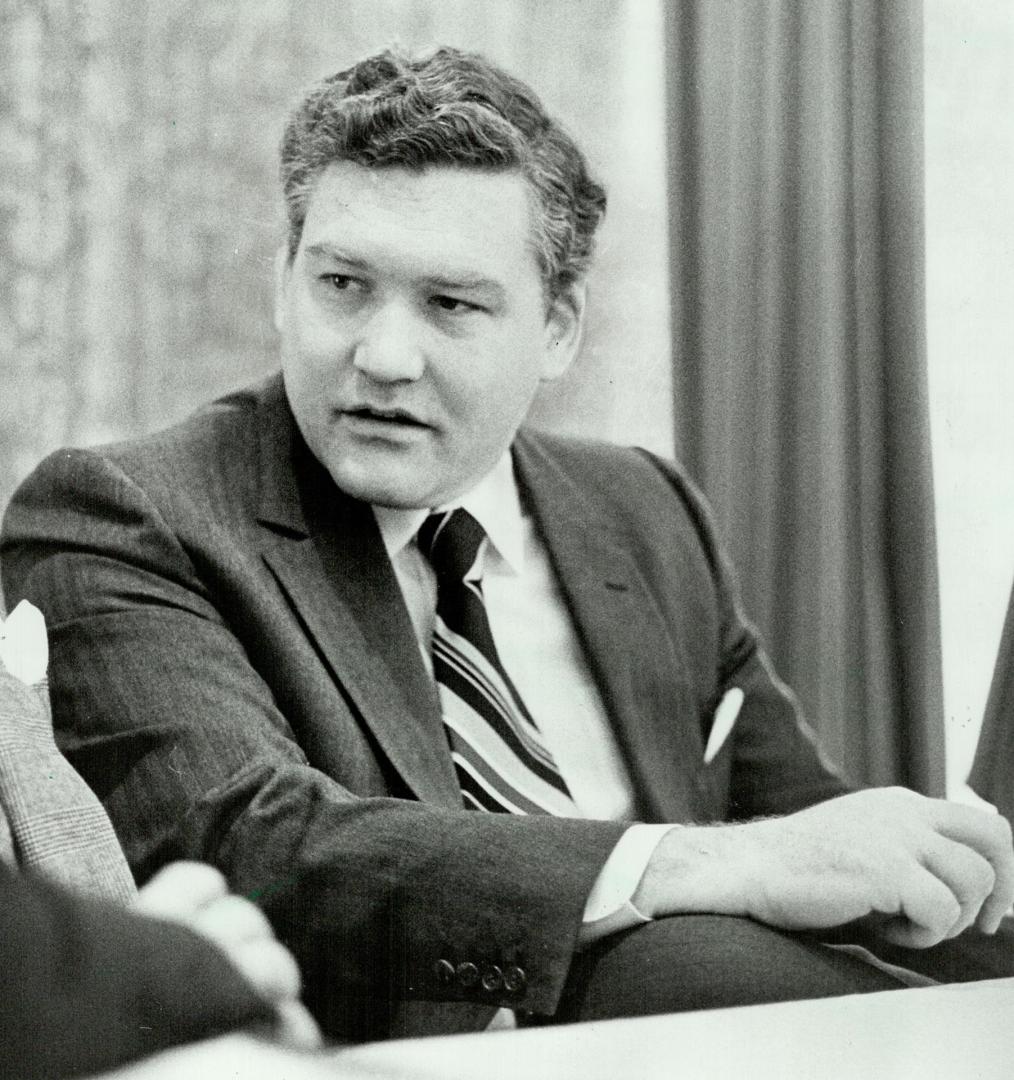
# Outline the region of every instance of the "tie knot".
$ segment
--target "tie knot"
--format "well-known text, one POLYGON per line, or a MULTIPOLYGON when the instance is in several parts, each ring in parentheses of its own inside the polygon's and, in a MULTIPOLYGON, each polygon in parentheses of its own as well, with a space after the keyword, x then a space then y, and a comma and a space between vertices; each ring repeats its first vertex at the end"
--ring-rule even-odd
POLYGON ((463 508, 430 515, 421 526, 417 535, 417 542, 420 549, 430 562, 439 578, 445 578, 459 582, 466 579, 476 562, 486 534, 479 522, 463 508))

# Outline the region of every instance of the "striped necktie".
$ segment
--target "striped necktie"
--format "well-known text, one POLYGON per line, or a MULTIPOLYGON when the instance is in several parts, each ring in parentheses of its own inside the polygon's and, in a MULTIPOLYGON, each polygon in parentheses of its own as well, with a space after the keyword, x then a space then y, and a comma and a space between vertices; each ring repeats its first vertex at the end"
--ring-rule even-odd
POLYGON ((531 715, 501 664, 488 622, 482 594, 481 561, 487 538, 482 526, 466 511, 461 508, 429 516, 418 531, 417 544, 434 568, 437 579, 437 603, 432 652, 444 723, 466 808, 520 814, 544 813, 573 817, 581 816, 531 715))

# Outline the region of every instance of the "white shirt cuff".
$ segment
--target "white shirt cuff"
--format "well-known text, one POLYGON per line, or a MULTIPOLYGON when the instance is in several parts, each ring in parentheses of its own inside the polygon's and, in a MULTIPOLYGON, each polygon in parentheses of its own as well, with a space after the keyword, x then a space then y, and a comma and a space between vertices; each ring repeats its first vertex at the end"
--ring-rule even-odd
POLYGON ((621 837, 604 864, 587 899, 578 938, 578 946, 585 946, 603 937, 652 920, 634 906, 631 900, 662 837, 677 825, 636 824, 631 826, 621 837))

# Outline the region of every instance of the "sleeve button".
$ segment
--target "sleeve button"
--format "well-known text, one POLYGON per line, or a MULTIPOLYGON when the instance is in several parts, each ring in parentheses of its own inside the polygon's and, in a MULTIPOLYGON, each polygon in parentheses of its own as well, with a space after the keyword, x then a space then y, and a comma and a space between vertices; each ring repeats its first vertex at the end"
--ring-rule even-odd
POLYGON ((488 965, 483 967, 481 975, 481 983, 484 990, 492 993, 500 990, 504 984, 504 975, 500 968, 495 965, 488 965))
POLYGON ((480 976, 478 967, 473 963, 467 961, 458 965, 456 973, 459 986, 465 989, 469 989, 475 986, 479 982, 480 976))
POLYGON ((509 993, 520 995, 524 990, 526 986, 527 980, 524 970, 516 965, 512 965, 505 968, 503 972, 503 986, 509 993))
POLYGON ((434 965, 433 970, 434 977, 439 985, 444 986, 450 985, 455 980, 455 968, 453 964, 446 959, 438 959, 434 965))

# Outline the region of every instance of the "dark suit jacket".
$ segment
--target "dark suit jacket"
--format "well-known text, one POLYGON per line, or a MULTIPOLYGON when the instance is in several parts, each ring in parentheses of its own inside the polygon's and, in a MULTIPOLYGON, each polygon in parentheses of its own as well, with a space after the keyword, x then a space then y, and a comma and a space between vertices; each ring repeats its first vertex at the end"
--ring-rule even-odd
POLYGON ((273 1010, 259 998, 218 949, 186 929, 135 915, 118 905, 84 900, 35 877, 20 877, 0 863, 0 968, 3 972, 3 991, 0 995, 0 1074, 7 1080, 42 1080, 107 1069, 160 1049, 257 1022, 271 1023, 273 1010))
MULTIPOLYGON (((52 698, 62 747, 103 799, 140 879, 174 856, 203 859, 221 866, 235 889, 257 898, 301 960, 312 1004, 328 1030, 358 1037, 473 1027, 497 1004, 551 1015, 566 976, 586 896, 624 826, 613 822, 511 817, 463 812, 442 729, 435 688, 426 674, 394 574, 368 507, 341 494, 300 440, 278 380, 231 396, 170 431, 107 449, 59 452, 45 461, 14 498, 5 521, 3 584, 10 603, 26 595, 44 611, 52 632, 52 698)), ((844 791, 843 782, 822 762, 744 617, 702 500, 678 470, 642 452, 524 432, 514 446, 519 487, 545 541, 629 768, 643 821, 710 821, 788 812, 844 791), (733 738, 710 767, 703 764, 703 749, 716 704, 732 684, 747 695, 733 738)))

